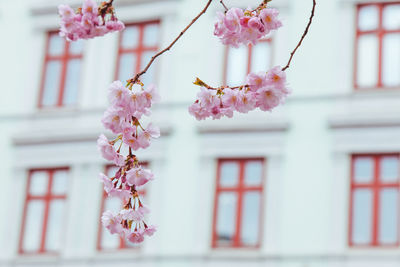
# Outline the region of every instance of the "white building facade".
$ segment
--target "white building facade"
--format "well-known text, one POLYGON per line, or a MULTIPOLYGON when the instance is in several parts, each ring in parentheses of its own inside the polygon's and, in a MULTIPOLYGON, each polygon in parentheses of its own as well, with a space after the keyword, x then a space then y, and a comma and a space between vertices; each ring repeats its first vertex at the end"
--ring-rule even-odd
MULTIPOLYGON (((394 267, 400 264, 399 204, 400 170, 400 1, 318 0, 314 24, 287 72, 292 92, 286 104, 271 113, 257 112, 238 114, 232 119, 198 122, 186 112, 199 89, 191 83, 197 76, 212 85, 240 85, 247 72, 265 70, 276 65, 284 65, 304 30, 313 1, 275 0, 270 3, 280 10, 284 27, 256 46, 237 49, 224 47, 212 33, 215 13, 223 7, 215 0, 207 12, 168 53, 161 57, 144 77, 144 83, 156 83, 163 100, 155 106, 150 119, 161 128, 162 136, 148 149, 137 153, 138 158, 154 171, 157 179, 145 188, 145 201, 153 211, 147 220, 159 226, 157 233, 138 247, 106 234, 99 221, 103 209, 119 209, 119 202, 104 196, 98 173, 114 171, 100 156, 96 147, 96 139, 103 130, 100 120, 107 105, 107 87, 115 79, 127 80, 142 68, 156 51, 167 46, 203 7, 206 0, 114 0, 117 16, 128 25, 124 32, 77 43, 67 43, 57 36, 58 20, 57 5, 63 3, 77 6, 81 1, 3 0, 0 4, 1 59, 0 136, 1 163, 0 224, 0 266, 211 266, 334 267, 394 267)), ((227 6, 257 6, 259 1, 225 0, 227 6)))

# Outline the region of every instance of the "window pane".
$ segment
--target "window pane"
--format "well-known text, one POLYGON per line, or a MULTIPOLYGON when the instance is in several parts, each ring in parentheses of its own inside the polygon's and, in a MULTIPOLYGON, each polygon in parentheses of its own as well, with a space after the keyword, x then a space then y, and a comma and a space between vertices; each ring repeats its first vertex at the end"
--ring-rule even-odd
POLYGON ((47 229, 45 247, 46 251, 58 251, 61 247, 61 237, 62 229, 64 229, 64 225, 63 223, 65 218, 64 214, 65 214, 65 200, 51 200, 49 207, 49 215, 47 225, 47 229))
POLYGON ((136 55, 130 53, 128 54, 123 54, 120 56, 119 69, 119 80, 124 81, 125 81, 131 77, 135 74, 136 74, 136 55))
POLYGON ((220 186, 226 187, 230 187, 238 185, 239 179, 239 164, 235 162, 222 162, 220 166, 220 186))
POLYGON ((360 183, 367 183, 372 181, 373 180, 374 166, 374 162, 372 158, 368 158, 364 157, 366 158, 356 158, 354 161, 354 178, 355 182, 360 183))
POLYGON ((65 86, 63 98, 63 104, 68 105, 72 105, 77 103, 79 88, 80 79, 81 61, 80 59, 73 59, 68 61, 66 76, 65 86))
POLYGON ((66 41, 57 34, 51 34, 49 38, 49 52, 48 50, 49 55, 54 56, 59 56, 63 54, 64 54, 65 47, 66 41))
POLYGON ((356 189, 353 193, 353 208, 352 237, 352 241, 354 244, 358 244, 362 245, 371 243, 372 223, 372 191, 365 189, 356 189))
POLYGON ((23 250, 27 252, 34 252, 39 250, 40 246, 43 227, 44 211, 44 202, 37 200, 33 200, 28 203, 26 216, 24 233, 23 242, 23 250))
POLYGON ((121 44, 122 48, 135 48, 138 46, 139 40, 139 27, 135 26, 129 26, 124 29, 125 30, 121 33, 122 35, 122 39, 121 44))
POLYGON ((246 163, 244 175, 245 175, 244 179, 245 185, 250 186, 256 186, 261 185, 262 181, 262 176, 263 165, 261 161, 251 161, 246 163))
POLYGON ((400 34, 398 33, 396 34, 388 34, 384 35, 383 40, 383 81, 384 86, 400 86, 400 34))
POLYGON ((374 5, 370 5, 370 6, 361 7, 359 11, 359 19, 358 24, 359 22, 359 30, 364 31, 377 29, 378 25, 379 14, 378 7, 374 5))
MULTIPOLYGON (((148 70, 141 78, 141 80, 144 84, 146 88, 149 84, 156 84, 155 77, 155 75, 157 67, 157 63, 154 63, 148 70)), ((154 52, 144 52, 141 59, 141 69, 142 69, 147 65, 151 58, 154 54, 154 52)))
POLYGON ((220 193, 218 198, 217 217, 216 231, 218 243, 221 244, 228 244, 232 242, 234 238, 236 226, 236 217, 237 197, 237 193, 227 192, 223 192, 225 193, 220 193))
MULTIPOLYGON (((120 238, 119 236, 115 234, 115 235, 110 234, 108 230, 102 226, 100 226, 104 228, 101 230, 102 234, 101 245, 102 249, 115 249, 119 248, 120 244, 120 238)), ((104 211, 109 210, 110 210, 115 213, 116 212, 121 209, 121 201, 119 198, 115 197, 107 197, 105 200, 104 207, 104 211)))
POLYGON ((60 85, 60 81, 61 69, 62 66, 60 61, 54 61, 54 60, 48 62, 46 68, 45 79, 43 91, 42 105, 45 106, 53 106, 57 104, 58 100, 58 94, 60 85))
POLYGON ((159 32, 159 25, 157 24, 151 24, 146 26, 145 25, 144 30, 143 45, 146 47, 153 47, 157 46, 158 42, 159 32))
POLYGON ((256 245, 259 239, 258 237, 259 235, 260 211, 261 196, 259 192, 248 192, 244 194, 243 207, 242 206, 243 212, 242 218, 241 233, 241 242, 245 245, 256 245))
POLYGON ((69 43, 69 53, 75 55, 83 54, 82 53, 84 44, 82 39, 76 41, 70 42, 69 43))
POLYGON ((381 181, 386 182, 397 182, 399 178, 400 167, 399 164, 399 158, 394 156, 390 157, 385 157, 381 159, 380 168, 380 177, 381 181))
POLYGON ((248 47, 244 46, 240 46, 239 48, 234 48, 230 47, 228 50, 227 71, 226 77, 227 81, 227 85, 234 86, 242 84, 247 74, 248 64, 248 47))
POLYGON ((48 189, 48 179, 49 177, 48 172, 44 171, 34 171, 36 172, 32 172, 30 180, 30 187, 29 191, 30 195, 34 195, 36 196, 40 195, 44 195, 47 193, 48 189))
POLYGON ((395 244, 398 239, 398 189, 383 189, 380 193, 380 203, 379 226, 379 242, 382 244, 395 244))
POLYGON ((263 71, 264 72, 271 67, 271 47, 269 42, 261 42, 252 48, 251 69, 252 72, 259 72, 263 71))
POLYGON ((378 65, 378 38, 374 35, 363 35, 359 37, 358 44, 358 51, 357 66, 358 70, 357 77, 357 84, 362 87, 369 87, 377 85, 378 65))
POLYGON ((398 4, 394 4, 396 5, 388 5, 384 7, 383 12, 383 25, 385 29, 389 30, 393 30, 400 29, 400 5, 398 4))
POLYGON ((61 171, 56 171, 53 173, 52 188, 52 194, 55 195, 62 195, 66 193, 67 192, 68 182, 68 171, 66 170, 59 170, 61 171))

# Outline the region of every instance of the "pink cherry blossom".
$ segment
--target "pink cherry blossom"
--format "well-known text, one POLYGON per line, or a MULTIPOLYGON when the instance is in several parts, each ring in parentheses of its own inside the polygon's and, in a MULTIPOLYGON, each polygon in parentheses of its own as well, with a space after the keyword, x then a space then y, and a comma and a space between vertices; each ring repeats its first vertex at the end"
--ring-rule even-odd
POLYGON ((156 231, 156 227, 152 225, 149 226, 148 225, 146 229, 145 227, 144 234, 148 236, 152 236, 156 231))
POLYGON ((143 169, 140 165, 139 167, 133 168, 127 171, 126 174, 126 179, 128 184, 132 186, 133 185, 137 186, 141 186, 145 184, 149 181, 154 179, 154 175, 150 170, 146 169, 143 169))
POLYGON ((122 128, 123 124, 126 119, 125 117, 126 115, 126 111, 120 107, 110 106, 105 112, 102 119, 102 122, 105 128, 111 130, 114 134, 118 134, 122 132, 122 128))
POLYGON ((127 238, 130 242, 135 243, 140 243, 144 241, 144 231, 140 229, 137 229, 139 230, 133 232, 129 234, 127 238))
POLYGON ((267 84, 267 80, 266 73, 249 73, 247 76, 246 81, 247 85, 251 86, 250 87, 250 90, 254 91, 258 90, 258 89, 266 86, 267 84))
POLYGON ((75 41, 79 39, 87 39, 101 36, 114 31, 120 31, 124 29, 124 24, 116 18, 112 8, 107 10, 109 16, 101 18, 98 12, 98 8, 96 2, 93 0, 84 0, 82 7, 75 13, 72 8, 66 5, 60 5, 58 8, 61 19, 60 26, 60 36, 65 37, 69 41, 75 41))
POLYGON ((267 84, 272 85, 277 88, 283 89, 286 85, 286 75, 285 73, 280 66, 277 66, 268 71, 266 78, 267 84))
POLYGON ((110 178, 108 178, 105 174, 101 173, 99 175, 100 179, 103 183, 104 185, 104 189, 107 194, 109 194, 114 188, 114 186, 110 178))
POLYGON ((112 161, 118 166, 123 166, 126 158, 115 151, 113 146, 110 143, 104 134, 101 134, 98 139, 97 142, 98 148, 100 151, 103 157, 107 160, 112 161))
POLYGON ((102 221, 103 226, 109 230, 111 234, 120 234, 123 230, 120 219, 116 216, 110 211, 105 211, 103 214, 101 219, 102 221))
POLYGON ((282 22, 278 19, 279 12, 277 9, 271 8, 266 8, 261 11, 259 16, 262 21, 268 30, 275 30, 282 26, 282 22))
POLYGON ((283 24, 277 18, 279 12, 275 9, 264 7, 253 10, 245 10, 238 8, 232 8, 227 11, 226 14, 220 13, 217 14, 217 20, 214 26, 214 35, 220 38, 221 42, 226 45, 237 47, 242 44, 246 45, 251 44, 256 44, 261 39, 265 37, 271 30, 275 30, 283 24))
POLYGON ((127 220, 132 220, 136 222, 139 222, 143 220, 145 215, 138 210, 128 209, 122 209, 124 210, 120 211, 120 216, 121 214, 122 219, 127 220))
POLYGON ((257 102, 257 106, 263 111, 269 111, 271 110, 280 104, 283 99, 284 95, 281 91, 272 87, 265 87, 260 89, 259 89, 256 94, 257 102))
POLYGON ((120 107, 125 108, 129 99, 130 91, 124 86, 123 85, 121 81, 115 81, 110 85, 109 89, 109 93, 108 97, 111 104, 120 107))

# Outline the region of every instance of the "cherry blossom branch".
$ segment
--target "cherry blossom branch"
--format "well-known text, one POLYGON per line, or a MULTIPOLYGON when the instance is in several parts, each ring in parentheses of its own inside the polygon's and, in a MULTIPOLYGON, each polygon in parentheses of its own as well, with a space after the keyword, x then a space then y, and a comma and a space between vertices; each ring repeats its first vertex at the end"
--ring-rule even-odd
POLYGON ((293 58, 293 57, 297 50, 301 45, 303 41, 309 30, 310 26, 311 26, 315 11, 316 4, 316 0, 313 0, 313 5, 310 18, 305 30, 299 42, 293 51, 290 53, 290 57, 288 62, 286 66, 282 68, 282 71, 284 71, 290 67, 290 64, 293 58))
POLYGON ((224 4, 223 0, 220 0, 221 5, 224 7, 226 13, 228 10, 229 10, 227 6, 224 4))
POLYGON ((176 38, 170 45, 153 56, 149 62, 144 69, 135 75, 133 79, 128 80, 128 84, 134 84, 139 81, 139 79, 142 75, 146 73, 155 60, 155 59, 171 49, 175 44, 184 34, 203 14, 205 14, 213 0, 208 0, 207 4, 199 14, 184 28, 176 38))

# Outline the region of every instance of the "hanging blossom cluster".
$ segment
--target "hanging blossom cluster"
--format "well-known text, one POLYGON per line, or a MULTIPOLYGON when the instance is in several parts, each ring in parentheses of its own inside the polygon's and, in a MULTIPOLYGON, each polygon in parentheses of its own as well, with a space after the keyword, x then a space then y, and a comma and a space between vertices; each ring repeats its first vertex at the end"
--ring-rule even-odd
POLYGON ((245 10, 238 8, 231 8, 225 13, 219 12, 217 15, 217 21, 215 25, 214 35, 218 36, 221 40, 223 44, 238 47, 242 44, 246 45, 250 44, 256 44, 258 40, 264 37, 272 31, 277 29, 283 25, 278 18, 279 12, 277 9, 266 7, 268 6, 264 3, 254 10, 247 9, 245 10))
POLYGON ((88 39, 103 35, 115 31, 120 31, 125 28, 124 24, 116 18, 113 7, 110 2, 102 2, 99 8, 94 0, 84 0, 82 7, 78 8, 76 12, 68 5, 59 5, 58 10, 61 17, 60 30, 60 36, 65 38, 70 41, 75 41, 79 39, 88 39))
POLYGON ((289 92, 287 85, 285 72, 280 69, 282 68, 278 66, 265 73, 250 73, 247 77, 247 85, 232 88, 228 87, 212 88, 199 79, 195 80, 195 84, 201 86, 200 92, 197 95, 198 99, 189 108, 189 113, 194 116, 197 120, 202 120, 210 117, 214 119, 219 119, 224 116, 231 118, 235 111, 242 113, 246 113, 257 108, 263 111, 270 111, 274 108, 283 103, 289 92))
MULTIPOLYGON (((218 119, 224 116, 231 118, 235 111, 245 113, 258 108, 263 111, 270 111, 284 102, 290 92, 286 80, 285 68, 277 66, 265 73, 249 73, 246 79, 246 84, 234 87, 226 86, 222 86, 215 88, 208 85, 204 82, 197 78, 194 84, 202 87, 201 88, 196 100, 189 108, 189 113, 194 116, 197 120, 202 120, 207 118, 218 119)), ((256 44, 258 40, 264 37, 272 30, 278 29, 282 24, 278 17, 279 12, 275 9, 267 7, 268 0, 264 0, 255 10, 244 10, 237 8, 226 9, 225 14, 219 13, 215 28, 214 35, 220 38, 223 44, 232 46, 237 48, 242 45, 256 44)))
POLYGON ((136 83, 128 82, 127 88, 119 81, 115 81, 110 85, 109 92, 109 102, 111 104, 105 112, 102 120, 103 126, 118 136, 110 142, 104 134, 100 135, 97 142, 99 150, 105 159, 114 163, 119 169, 113 177, 108 177, 101 172, 100 178, 104 185, 104 190, 108 195, 120 198, 123 203, 123 209, 116 214, 110 211, 104 211, 102 218, 103 226, 109 230, 111 234, 117 234, 126 239, 134 243, 141 243, 144 239, 145 235, 151 236, 156 231, 155 227, 145 223, 144 217, 150 211, 142 202, 139 195, 138 188, 143 186, 154 179, 154 174, 149 170, 142 167, 133 151, 146 148, 150 145, 151 140, 160 136, 160 129, 149 123, 145 129, 140 122, 143 116, 149 116, 152 104, 159 99, 154 86, 144 88, 142 83, 138 82, 136 83), (127 156, 122 155, 121 149, 124 145, 130 151, 127 156))

